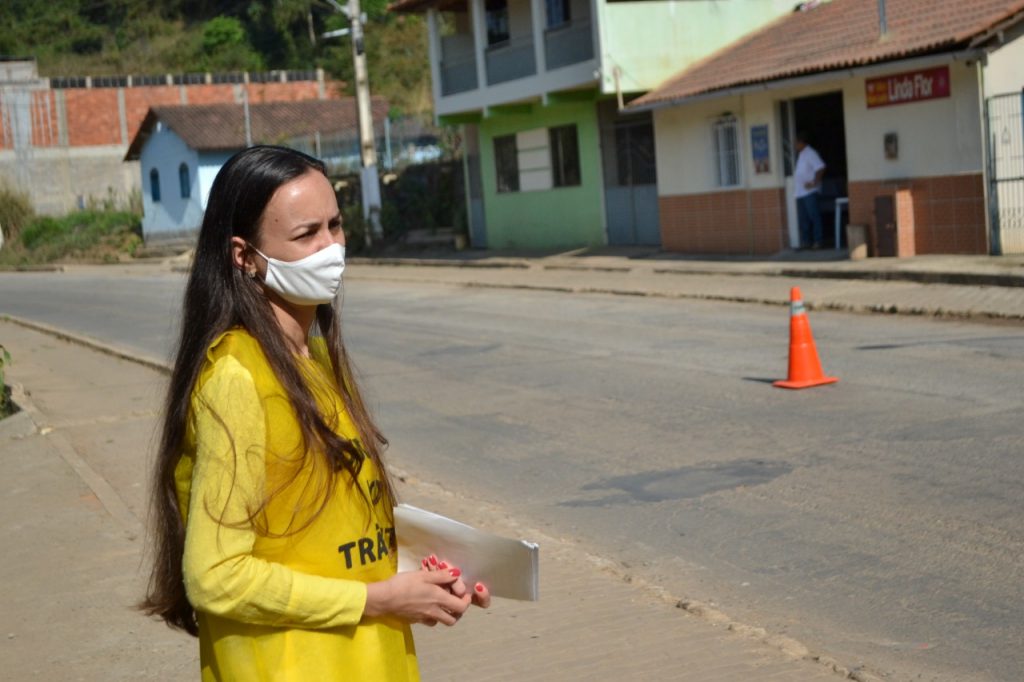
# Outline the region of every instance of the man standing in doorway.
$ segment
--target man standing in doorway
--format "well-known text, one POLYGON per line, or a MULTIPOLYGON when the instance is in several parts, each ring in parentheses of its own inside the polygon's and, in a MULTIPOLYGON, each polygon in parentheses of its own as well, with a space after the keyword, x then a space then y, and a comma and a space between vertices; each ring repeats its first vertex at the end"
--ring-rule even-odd
POLYGON ((798 132, 795 137, 795 148, 798 153, 794 175, 801 248, 820 249, 823 229, 819 200, 822 180, 826 166, 818 153, 808 144, 806 133, 798 132))

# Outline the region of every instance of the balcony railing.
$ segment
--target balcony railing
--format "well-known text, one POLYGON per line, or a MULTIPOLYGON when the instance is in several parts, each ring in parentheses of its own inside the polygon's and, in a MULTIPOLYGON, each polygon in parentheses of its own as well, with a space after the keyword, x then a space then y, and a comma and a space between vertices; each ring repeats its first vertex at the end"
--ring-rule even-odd
POLYGON ((593 41, 590 18, 574 20, 562 26, 544 31, 546 68, 550 70, 589 60, 594 57, 593 41))
POLYGON ((536 63, 532 36, 514 37, 506 43, 498 46, 489 47, 486 53, 486 68, 488 85, 493 85, 536 74, 536 63))
POLYGON ((456 34, 441 38, 441 89, 442 97, 476 89, 478 82, 472 34, 456 34))

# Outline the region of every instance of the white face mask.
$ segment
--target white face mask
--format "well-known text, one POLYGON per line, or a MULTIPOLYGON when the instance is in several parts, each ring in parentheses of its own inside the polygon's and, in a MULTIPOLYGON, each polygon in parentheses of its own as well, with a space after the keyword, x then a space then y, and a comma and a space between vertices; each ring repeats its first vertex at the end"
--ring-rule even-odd
POLYGON ((269 257, 253 247, 254 250, 266 260, 267 266, 264 284, 287 301, 297 305, 314 305, 332 302, 340 287, 344 265, 344 247, 336 243, 297 261, 283 261, 269 257))

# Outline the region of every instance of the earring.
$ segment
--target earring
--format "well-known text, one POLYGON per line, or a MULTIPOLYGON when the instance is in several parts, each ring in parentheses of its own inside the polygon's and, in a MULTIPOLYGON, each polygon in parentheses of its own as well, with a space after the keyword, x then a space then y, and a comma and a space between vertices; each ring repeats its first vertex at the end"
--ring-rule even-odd
POLYGON ((249 279, 255 280, 257 275, 256 270, 251 270, 253 271, 249 271, 245 274, 247 275, 249 279))

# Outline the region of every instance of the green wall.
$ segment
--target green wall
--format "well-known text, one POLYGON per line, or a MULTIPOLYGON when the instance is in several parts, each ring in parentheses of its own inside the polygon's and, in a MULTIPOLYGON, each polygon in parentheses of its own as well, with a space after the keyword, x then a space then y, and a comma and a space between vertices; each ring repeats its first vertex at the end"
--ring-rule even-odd
POLYGON ((606 241, 598 125, 595 101, 543 105, 539 104, 530 105, 529 112, 505 113, 494 112, 479 122, 480 153, 487 245, 490 249, 554 249, 604 245, 606 241), (493 138, 523 131, 576 123, 577 128, 581 179, 581 186, 556 188, 550 190, 507 193, 497 193, 493 138))
POLYGON ((604 74, 606 92, 614 92, 612 69, 619 68, 621 89, 625 92, 642 92, 653 88, 702 59, 751 32, 761 28, 780 17, 792 13, 796 0, 688 0, 684 2, 655 2, 643 1, 598 2, 602 49, 608 61, 604 74))

